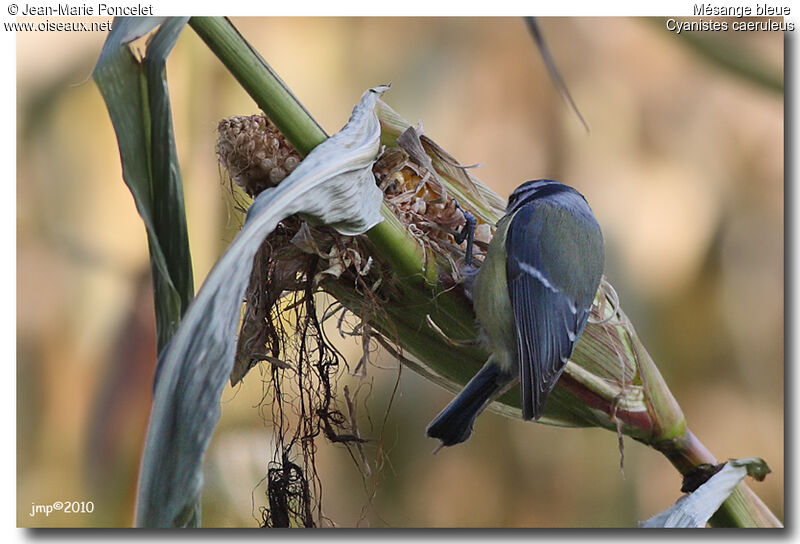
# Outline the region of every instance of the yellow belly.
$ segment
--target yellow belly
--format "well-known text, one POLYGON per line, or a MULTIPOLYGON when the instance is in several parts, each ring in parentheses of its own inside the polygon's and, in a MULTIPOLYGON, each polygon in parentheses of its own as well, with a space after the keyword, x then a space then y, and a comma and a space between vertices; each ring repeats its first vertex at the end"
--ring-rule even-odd
POLYGON ((506 269, 506 255, 505 246, 507 230, 513 216, 506 216, 499 223, 494 237, 490 244, 485 258, 476 278, 473 290, 473 304, 478 322, 485 334, 495 362, 504 370, 508 371, 517 369, 516 337, 514 316, 508 292, 506 269))

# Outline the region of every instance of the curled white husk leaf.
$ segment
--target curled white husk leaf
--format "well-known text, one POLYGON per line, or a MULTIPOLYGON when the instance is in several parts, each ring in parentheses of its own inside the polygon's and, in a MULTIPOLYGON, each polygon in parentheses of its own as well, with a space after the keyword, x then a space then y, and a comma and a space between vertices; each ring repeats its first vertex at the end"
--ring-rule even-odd
POLYGON ((381 222, 382 193, 375 183, 372 166, 379 149, 380 126, 374 110, 376 102, 387 87, 378 87, 365 92, 347 124, 342 130, 315 148, 281 184, 258 195, 248 212, 245 225, 212 270, 186 314, 178 330, 160 356, 156 377, 153 403, 140 474, 137 502, 136 525, 142 527, 169 527, 186 525, 195 516, 202 487, 202 459, 220 414, 219 399, 234 362, 237 329, 244 294, 250 275, 254 256, 263 240, 280 221, 294 214, 301 214, 310 221, 331 226, 343 235, 359 235, 381 222))
POLYGON ((728 462, 715 474, 693 492, 680 497, 673 506, 638 525, 644 528, 704 528, 711 517, 734 490, 739 483, 749 474, 757 479, 762 479, 770 470, 762 459, 754 457, 735 459, 728 462))

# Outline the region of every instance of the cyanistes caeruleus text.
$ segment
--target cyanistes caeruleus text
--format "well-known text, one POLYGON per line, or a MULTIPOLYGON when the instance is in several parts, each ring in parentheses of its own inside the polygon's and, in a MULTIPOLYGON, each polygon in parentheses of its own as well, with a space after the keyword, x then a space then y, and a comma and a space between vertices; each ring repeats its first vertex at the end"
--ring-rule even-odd
MULTIPOLYGON (((604 247, 601 229, 584 197, 573 188, 553 180, 536 180, 523 183, 510 196, 505 216, 500 221, 470 291, 481 335, 491 354, 484 366, 427 428, 428 436, 438 438, 445 447, 465 441, 470 435, 476 418, 493 399, 518 379, 521 388, 522 415, 525 420, 540 419, 549 394, 562 373, 588 318, 604 270, 604 247)), ((465 269, 471 267, 473 217, 465 211, 467 247, 465 269)))

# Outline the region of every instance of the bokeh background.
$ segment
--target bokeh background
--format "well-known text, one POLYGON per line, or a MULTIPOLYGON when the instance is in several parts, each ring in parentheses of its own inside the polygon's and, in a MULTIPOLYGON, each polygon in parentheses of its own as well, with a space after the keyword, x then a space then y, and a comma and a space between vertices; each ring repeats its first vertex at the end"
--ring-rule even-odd
MULTIPOLYGON (((503 196, 527 178, 554 177, 575 186, 589 199, 607 240, 607 274, 620 294, 623 305, 682 407, 694 432, 718 458, 762 456, 774 472, 752 487, 782 520, 784 504, 784 104, 782 91, 718 62, 683 36, 667 31, 662 20, 615 18, 542 19, 540 23, 559 67, 591 130, 587 133, 556 91, 521 18, 236 18, 235 23, 329 133, 341 128, 364 89, 390 81, 386 101, 464 163, 483 163, 475 173, 503 196)), ((156 352, 145 232, 122 178, 115 137, 101 97, 89 75, 104 38, 101 33, 19 33, 17 39, 17 493, 19 526, 131 526, 137 470, 148 414, 156 352), (95 513, 29 517, 31 505, 59 500, 92 500, 95 513)), ((626 438, 624 474, 620 472, 616 435, 599 429, 560 429, 483 414, 469 442, 430 456, 434 443, 423 435, 426 424, 451 399, 449 394, 405 369, 384 430, 385 462, 374 499, 345 448, 320 442, 318 453, 325 514, 339 526, 406 527, 629 527, 673 503, 679 494, 680 476, 661 455, 626 438)), ((196 286, 200 283, 242 223, 221 178, 214 151, 216 123, 225 116, 255 113, 258 109, 188 26, 167 63, 178 151, 182 167, 196 286)), ((271 452, 271 430, 258 408, 263 385, 253 372, 243 386, 223 392, 221 420, 206 457, 203 523, 207 526, 258 526, 258 507, 266 503, 262 481, 271 452)), ((782 81, 784 40, 780 32, 710 34, 714 45, 782 81)), ((369 417, 382 420, 398 374, 397 363, 383 354, 370 369, 369 417)), ((341 348, 352 361, 361 355, 356 342, 341 341, 341 348)))

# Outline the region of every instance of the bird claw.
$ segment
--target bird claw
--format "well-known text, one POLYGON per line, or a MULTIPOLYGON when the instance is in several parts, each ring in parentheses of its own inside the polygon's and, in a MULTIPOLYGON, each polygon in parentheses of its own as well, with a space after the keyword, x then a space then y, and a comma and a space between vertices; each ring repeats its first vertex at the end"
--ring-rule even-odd
POLYGON ((474 234, 477 222, 475 215, 468 211, 463 209, 459 204, 457 200, 454 200, 456 208, 460 210, 464 216, 465 220, 465 224, 459 232, 454 235, 454 239, 457 244, 461 244, 466 238, 467 244, 465 252, 465 265, 468 266, 472 264, 472 253, 474 237, 474 234))

